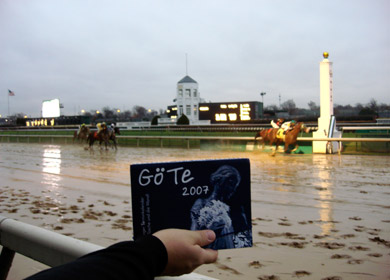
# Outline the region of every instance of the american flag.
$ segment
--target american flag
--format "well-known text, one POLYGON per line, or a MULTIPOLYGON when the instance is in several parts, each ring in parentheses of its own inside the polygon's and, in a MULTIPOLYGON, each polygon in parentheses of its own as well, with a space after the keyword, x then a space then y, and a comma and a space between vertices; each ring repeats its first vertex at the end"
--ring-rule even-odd
POLYGON ((8 95, 11 96, 15 96, 15 93, 13 91, 9 90, 8 91, 8 95))

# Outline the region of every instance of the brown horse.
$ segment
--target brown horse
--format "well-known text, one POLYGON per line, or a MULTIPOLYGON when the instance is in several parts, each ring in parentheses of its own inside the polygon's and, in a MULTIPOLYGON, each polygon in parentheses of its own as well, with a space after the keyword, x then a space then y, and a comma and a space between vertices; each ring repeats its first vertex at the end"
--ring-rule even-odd
POLYGON ((84 140, 87 141, 90 131, 88 127, 86 126, 80 126, 82 127, 78 130, 74 132, 73 142, 77 139, 78 141, 82 143, 84 140))
POLYGON ((268 129, 263 129, 257 132, 255 136, 255 141, 260 137, 262 138, 259 140, 262 145, 262 149, 264 149, 265 143, 269 143, 271 146, 273 143, 272 139, 276 139, 276 137, 275 136, 278 129, 270 128, 266 128, 268 129))
POLYGON ((104 140, 106 151, 108 148, 108 139, 109 141, 108 134, 108 130, 106 126, 102 128, 101 131, 91 131, 88 136, 88 138, 87 140, 89 144, 89 148, 93 148, 93 145, 95 141, 99 141, 99 146, 101 146, 101 144, 104 140))
POLYGON ((108 149, 109 141, 113 141, 113 143, 115 150, 117 150, 116 133, 120 135, 120 131, 119 128, 107 128, 107 126, 104 126, 100 132, 95 131, 90 133, 88 137, 89 147, 92 148, 95 141, 99 141, 99 146, 104 140, 106 150, 108 149))
POLYGON ((278 134, 282 134, 277 132, 280 130, 275 128, 276 132, 272 141, 271 139, 271 143, 275 143, 275 149, 272 154, 272 156, 275 156, 277 150, 280 144, 284 142, 284 151, 285 153, 289 152, 289 146, 292 145, 294 146, 293 150, 290 151, 292 152, 296 151, 299 147, 297 144, 297 139, 299 132, 303 131, 307 133, 311 130, 305 126, 303 122, 298 122, 292 129, 286 132, 286 134, 281 137, 278 137, 278 134))

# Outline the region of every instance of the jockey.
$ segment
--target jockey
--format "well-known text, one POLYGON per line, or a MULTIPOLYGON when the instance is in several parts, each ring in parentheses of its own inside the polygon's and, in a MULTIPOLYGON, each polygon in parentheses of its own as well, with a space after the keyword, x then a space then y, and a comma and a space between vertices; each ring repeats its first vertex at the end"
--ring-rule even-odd
POLYGON ((274 128, 280 128, 282 124, 283 124, 285 120, 283 118, 279 118, 278 120, 277 118, 276 124, 272 119, 271 124, 271 126, 274 128))
POLYGON ((111 123, 111 125, 107 127, 107 128, 110 134, 111 133, 113 132, 115 128, 115 124, 113 123, 111 123))
POLYGON ((102 129, 102 123, 97 123, 96 128, 97 126, 97 132, 99 133, 102 129))
POLYGON ((105 122, 101 122, 103 123, 99 123, 96 125, 97 129, 97 133, 99 133, 105 128, 107 128, 107 126, 105 122))
POLYGON ((85 127, 85 124, 84 123, 80 125, 78 130, 77 134, 80 134, 81 130, 85 127))
POLYGON ((282 129, 284 130, 284 134, 286 134, 286 132, 293 129, 296 124, 296 121, 294 120, 292 120, 289 122, 282 123, 284 124, 281 126, 281 130, 282 129))

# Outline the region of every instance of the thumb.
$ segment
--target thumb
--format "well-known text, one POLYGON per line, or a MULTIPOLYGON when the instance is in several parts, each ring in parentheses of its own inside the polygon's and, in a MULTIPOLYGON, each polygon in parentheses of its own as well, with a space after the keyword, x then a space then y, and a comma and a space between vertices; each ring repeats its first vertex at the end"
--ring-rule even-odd
MULTIPOLYGON (((200 231, 193 231, 193 233, 197 235, 193 236, 195 237, 195 244, 193 245, 199 245, 197 246, 203 247, 208 245, 215 241, 216 237, 216 235, 214 231, 210 230, 202 230, 200 231)), ((211 249, 207 248, 205 249, 201 248, 202 251, 200 257, 202 263, 207 264, 212 263, 216 261, 218 256, 218 251, 216 250, 211 249)))
POLYGON ((214 231, 210 230, 200 230, 198 231, 192 231, 194 240, 193 238, 194 245, 198 245, 201 247, 207 246, 208 245, 215 241, 216 237, 214 231))
POLYGON ((214 263, 217 260, 218 256, 218 252, 217 250, 209 249, 203 249, 202 260, 203 263, 206 264, 214 263))

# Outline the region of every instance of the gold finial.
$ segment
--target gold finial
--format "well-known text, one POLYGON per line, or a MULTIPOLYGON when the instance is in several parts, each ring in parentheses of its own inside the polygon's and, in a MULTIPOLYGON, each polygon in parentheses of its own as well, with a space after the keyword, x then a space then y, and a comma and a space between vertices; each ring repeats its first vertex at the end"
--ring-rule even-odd
POLYGON ((324 58, 327 59, 329 55, 329 53, 328 52, 324 52, 323 55, 324 58))

